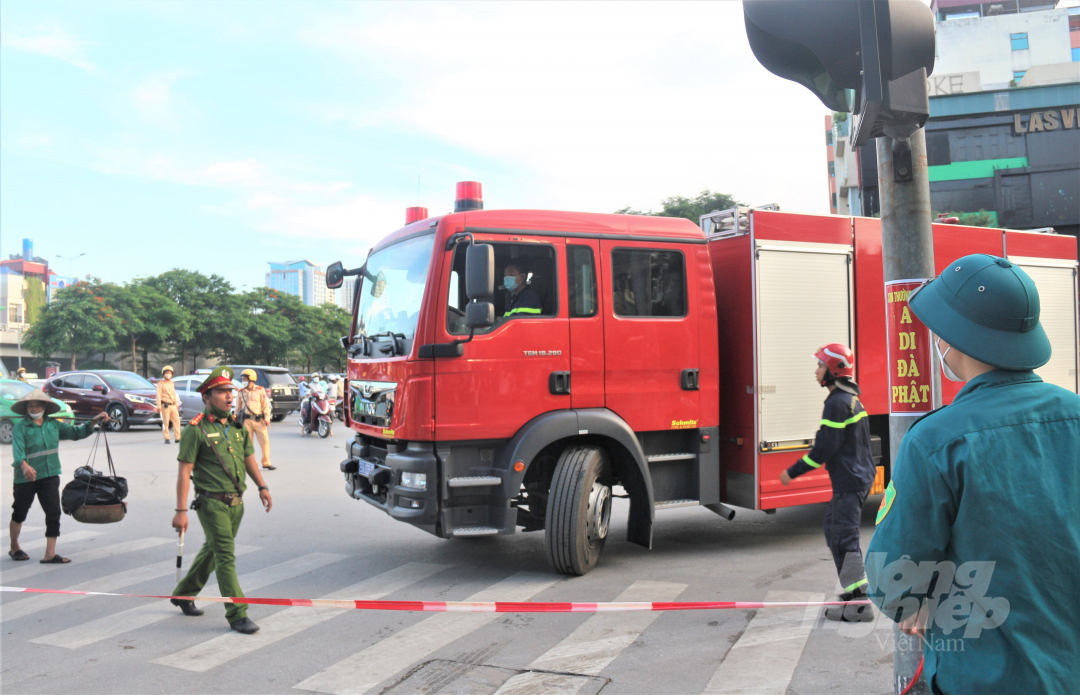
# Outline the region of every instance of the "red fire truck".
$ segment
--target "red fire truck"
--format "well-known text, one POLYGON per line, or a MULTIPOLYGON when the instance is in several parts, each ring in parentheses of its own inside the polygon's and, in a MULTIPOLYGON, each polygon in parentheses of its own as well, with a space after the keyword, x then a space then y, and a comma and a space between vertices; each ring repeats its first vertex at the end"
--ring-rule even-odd
MULTIPOLYGON (((595 566, 608 535, 613 489, 629 496, 627 539, 650 548, 655 512, 694 504, 731 518, 734 506, 766 511, 829 500, 830 482, 824 469, 782 487, 778 475, 813 444, 825 393, 812 378, 814 349, 831 341, 854 345, 857 375, 879 458, 878 493, 889 478, 888 413, 890 409, 880 222, 876 219, 780 212, 776 207, 728 210, 703 216, 700 227, 685 219, 531 210, 484 210, 478 182, 459 183, 454 213, 429 219, 424 208, 409 208, 406 225, 375 244, 361 269, 345 270, 339 262, 328 268, 327 284, 335 288, 354 275, 353 329, 341 340, 349 355, 345 416, 354 433, 341 466, 348 494, 443 539, 544 529, 550 560, 561 573, 583 574, 595 566), (510 314, 511 292, 499 286, 509 267, 527 279, 529 311, 510 314)), ((935 224, 936 270, 966 253, 1005 255, 1028 271, 1040 289, 1043 324, 1053 344, 1053 360, 1038 372, 1047 381, 1078 390, 1077 246, 1074 237, 935 224)), ((947 404, 958 389, 948 381, 940 386, 947 404)))

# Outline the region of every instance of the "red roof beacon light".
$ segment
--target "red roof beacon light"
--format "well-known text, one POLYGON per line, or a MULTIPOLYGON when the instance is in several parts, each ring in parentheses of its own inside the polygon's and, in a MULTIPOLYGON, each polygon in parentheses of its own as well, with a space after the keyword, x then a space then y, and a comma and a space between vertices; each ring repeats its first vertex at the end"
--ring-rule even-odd
POLYGON ((408 207, 406 210, 406 219, 405 224, 407 225, 428 218, 428 210, 424 207, 408 207))
POLYGON ((456 195, 454 212, 459 212, 471 210, 481 210, 484 208, 482 196, 481 182, 466 181, 456 183, 456 195))

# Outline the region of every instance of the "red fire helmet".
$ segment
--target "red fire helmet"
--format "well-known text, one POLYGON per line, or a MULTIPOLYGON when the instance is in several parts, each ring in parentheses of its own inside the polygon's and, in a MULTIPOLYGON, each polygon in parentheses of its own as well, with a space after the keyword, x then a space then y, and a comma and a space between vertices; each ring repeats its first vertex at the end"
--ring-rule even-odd
POLYGON ((832 343, 819 348, 815 354, 815 358, 826 365, 829 373, 835 378, 845 377, 850 379, 854 377, 854 352, 844 344, 832 343))

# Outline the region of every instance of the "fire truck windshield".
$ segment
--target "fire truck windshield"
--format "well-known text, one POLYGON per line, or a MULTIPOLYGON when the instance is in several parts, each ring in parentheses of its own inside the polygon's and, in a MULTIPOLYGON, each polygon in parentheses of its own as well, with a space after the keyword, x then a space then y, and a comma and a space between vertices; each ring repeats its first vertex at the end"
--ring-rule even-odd
POLYGON ((429 234, 400 242, 376 252, 367 261, 365 275, 357 312, 357 336, 372 336, 389 333, 404 335, 407 340, 414 338, 430 263, 435 235, 429 234))

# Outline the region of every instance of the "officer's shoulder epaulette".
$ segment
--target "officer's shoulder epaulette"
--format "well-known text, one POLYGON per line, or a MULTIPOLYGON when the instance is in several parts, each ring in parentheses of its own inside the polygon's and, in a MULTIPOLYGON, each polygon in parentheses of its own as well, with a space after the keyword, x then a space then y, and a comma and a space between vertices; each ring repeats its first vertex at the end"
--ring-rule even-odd
POLYGON ((199 413, 189 421, 189 425, 196 425, 200 423, 203 418, 204 413, 199 413))

